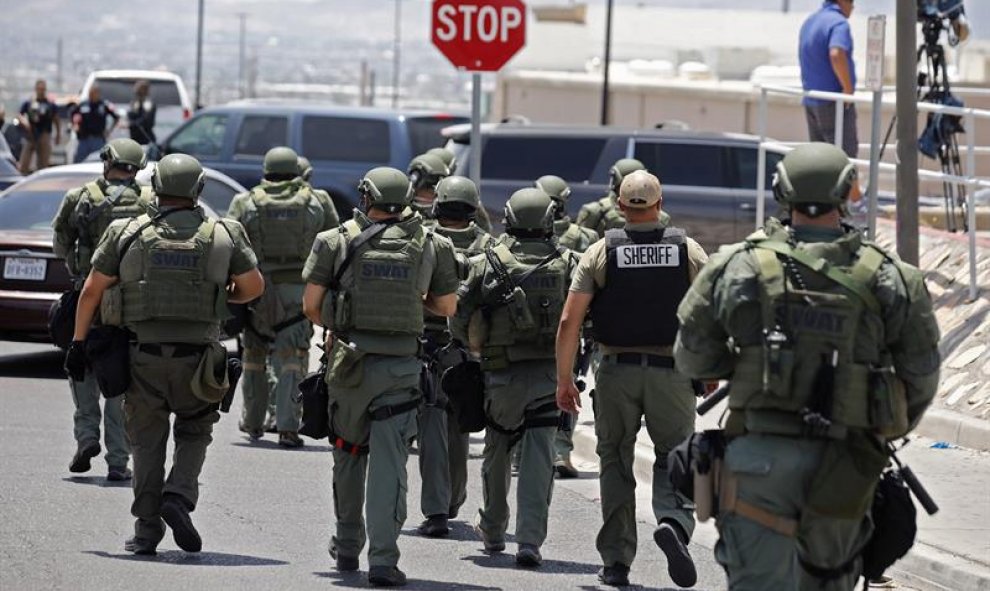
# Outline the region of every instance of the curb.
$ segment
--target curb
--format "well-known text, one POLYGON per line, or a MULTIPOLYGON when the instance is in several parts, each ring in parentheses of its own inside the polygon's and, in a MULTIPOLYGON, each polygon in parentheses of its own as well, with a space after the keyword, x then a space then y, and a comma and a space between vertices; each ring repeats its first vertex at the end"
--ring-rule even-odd
POLYGON ((919 434, 940 441, 944 441, 965 448, 981 451, 990 451, 990 422, 965 415, 957 412, 936 408, 929 408, 926 412, 915 431, 919 434))
MULTIPOLYGON (((908 554, 888 570, 898 582, 921 591, 990 591, 990 570, 965 558, 950 553, 919 541, 908 554)), ((976 419, 937 409, 928 412, 918 429, 919 433, 949 441, 939 435, 931 435, 933 429, 942 429, 947 437, 954 434, 961 440, 972 442, 987 441, 990 437, 990 430, 982 425, 969 425, 965 419, 981 423, 976 419), (927 421, 930 430, 926 433, 923 427, 927 421)), ((587 421, 576 425, 573 434, 574 454, 579 461, 597 464, 596 439, 592 424, 587 421)), ((651 447, 637 443, 635 450, 634 473, 638 485, 652 486, 652 465, 655 459, 651 447)), ((695 540, 705 547, 712 548, 715 540, 695 540)), ((952 442, 957 445, 973 447, 965 444, 952 442)))

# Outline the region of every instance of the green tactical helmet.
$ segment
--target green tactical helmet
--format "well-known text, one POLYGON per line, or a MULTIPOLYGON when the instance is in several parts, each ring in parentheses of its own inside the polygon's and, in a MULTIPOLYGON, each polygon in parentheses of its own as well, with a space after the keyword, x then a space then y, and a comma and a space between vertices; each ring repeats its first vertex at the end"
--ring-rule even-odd
POLYGON ((562 204, 566 204, 571 194, 571 189, 565 180, 559 176, 551 175, 545 175, 535 181, 535 186, 550 196, 554 200, 562 204))
POLYGON ((407 176, 397 169, 389 167, 378 167, 369 171, 361 180, 358 186, 358 191, 369 200, 368 207, 374 207, 390 213, 399 213, 410 203, 412 195, 411 185, 407 176))
POLYGON ((146 154, 138 143, 128 138, 119 138, 111 141, 102 147, 99 154, 101 160, 113 167, 125 167, 134 172, 143 169, 147 162, 146 154))
POLYGON ((541 232, 548 236, 553 234, 554 214, 557 206, 547 193, 537 188, 526 188, 514 192, 505 206, 505 216, 503 222, 508 233, 516 233, 520 231, 527 233, 534 233, 541 232))
POLYGON ((152 176, 152 186, 155 193, 161 196, 197 200, 205 183, 206 178, 202 167, 198 161, 191 156, 183 154, 171 154, 162 158, 157 164, 152 176))
POLYGON ((291 175, 295 176, 299 174, 299 158, 295 151, 288 147, 281 146, 270 149, 264 157, 263 171, 265 176, 272 175, 291 175))
POLYGON ((442 147, 438 148, 430 148, 425 154, 436 156, 445 164, 451 173, 456 169, 457 160, 455 155, 451 150, 442 147))
POLYGON ((443 218, 456 220, 473 219, 480 206, 480 199, 478 190, 474 182, 463 176, 449 176, 441 180, 436 187, 436 198, 433 204, 433 216, 438 219, 443 218))
POLYGON ((797 204, 814 204, 830 206, 838 206, 844 204, 857 179, 857 171, 855 166, 841 149, 831 144, 818 142, 801 145, 786 155, 777 165, 772 185, 775 199, 786 206, 797 204))
POLYGON ((429 154, 421 154, 413 159, 410 163, 408 169, 409 179, 415 191, 424 188, 434 188, 440 180, 450 175, 450 171, 447 166, 439 157, 429 154))
POLYGON ((304 156, 299 155, 297 160, 298 168, 298 173, 301 178, 306 181, 309 181, 312 175, 313 171, 312 165, 308 159, 304 156))
POLYGON ((618 195, 620 186, 625 176, 636 170, 646 170, 646 167, 639 160, 630 158, 625 158, 616 161, 609 171, 609 176, 610 190, 616 195, 618 195))

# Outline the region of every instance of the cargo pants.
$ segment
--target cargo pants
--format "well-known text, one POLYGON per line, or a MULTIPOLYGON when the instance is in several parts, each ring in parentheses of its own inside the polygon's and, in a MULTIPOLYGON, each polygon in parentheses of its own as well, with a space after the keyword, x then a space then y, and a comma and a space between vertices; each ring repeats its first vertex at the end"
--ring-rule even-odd
MULTIPOLYGON (((298 431, 301 418, 301 403, 294 400, 299 383, 308 371, 309 348, 313 333, 312 324, 307 320, 302 320, 275 333, 273 341, 268 341, 260 335, 267 333, 271 324, 266 318, 252 318, 259 331, 245 330, 243 337, 243 362, 242 389, 244 397, 244 407, 242 413, 242 425, 246 430, 263 429, 271 398, 273 399, 277 431, 298 431), (274 374, 275 384, 271 385, 270 374, 274 374)), ((302 284, 273 284, 278 291, 280 301, 285 303, 284 317, 289 318, 301 313, 302 284)))
POLYGON ((371 420, 369 413, 383 407, 402 404, 419 399, 419 374, 421 363, 417 357, 393 357, 377 355, 365 355, 360 366, 345 384, 330 379, 330 409, 334 434, 349 443, 367 446, 367 453, 356 453, 336 446, 333 452, 333 505, 336 518, 336 527, 330 543, 331 555, 359 557, 367 541, 369 566, 397 566, 400 555, 398 538, 407 515, 408 482, 406 469, 410 444, 417 432, 417 414, 414 408, 382 420, 371 420))
MULTIPOLYGON (((504 433, 490 426, 486 431, 482 473, 483 487, 483 505, 479 512, 480 517, 479 526, 488 540, 504 540, 509 520, 509 506, 507 501, 511 480, 511 453, 516 444, 521 446, 519 475, 517 481, 517 504, 518 510, 515 533, 517 543, 541 546, 546 539, 548 517, 553 489, 554 436, 558 427, 554 426, 527 428, 519 434, 504 433)), ((556 374, 553 360, 514 362, 509 369, 485 372, 485 408, 489 420, 507 430, 519 429, 527 418, 552 419, 560 415, 556 407, 538 414, 533 413, 536 409, 554 401, 556 389, 556 374)))
POLYGON ((717 521, 720 537, 715 549, 715 557, 727 572, 729 589, 733 591, 845 591, 854 589, 861 570, 861 559, 855 558, 871 537, 873 526, 867 514, 858 519, 840 519, 804 514, 809 484, 819 467, 826 444, 825 440, 758 434, 746 434, 732 440, 726 451, 725 466, 737 479, 737 497, 774 515, 801 521, 796 537, 785 535, 735 513, 722 514, 717 521), (834 569, 850 563, 848 571, 830 580, 819 579, 803 570, 801 561, 822 569, 834 569))
POLYGON ((692 502, 671 487, 667 474, 667 453, 694 431, 695 397, 689 379, 672 369, 615 363, 606 355, 597 369, 594 404, 597 451, 600 458, 600 486, 603 520, 596 543, 604 565, 618 563, 631 566, 637 551, 634 460, 637 437, 645 417, 646 427, 653 444, 656 459, 653 466, 652 507, 656 521, 671 520, 680 525, 689 538, 695 527, 692 502))
POLYGON ((122 402, 122 398, 106 399, 101 413, 101 393, 95 377, 91 371, 87 371, 83 381, 69 381, 75 407, 74 419, 74 437, 78 444, 87 441, 100 441, 100 424, 102 419, 104 429, 103 436, 106 451, 105 456, 107 465, 113 467, 126 467, 130 454, 130 448, 125 430, 122 402))
POLYGON ((202 401, 193 394, 190 384, 201 356, 196 354, 177 356, 175 348, 169 345, 161 345, 161 356, 139 351, 135 345, 130 348, 131 384, 124 396, 125 423, 133 454, 133 484, 134 500, 130 510, 136 519, 135 537, 157 544, 164 536, 165 527, 160 515, 163 494, 176 494, 192 511, 198 502, 199 486, 198 480, 212 436, 213 425, 220 419, 215 405, 202 401), (174 439, 172 466, 166 479, 165 464, 170 428, 174 439), (171 415, 175 415, 174 426, 170 426, 171 415))

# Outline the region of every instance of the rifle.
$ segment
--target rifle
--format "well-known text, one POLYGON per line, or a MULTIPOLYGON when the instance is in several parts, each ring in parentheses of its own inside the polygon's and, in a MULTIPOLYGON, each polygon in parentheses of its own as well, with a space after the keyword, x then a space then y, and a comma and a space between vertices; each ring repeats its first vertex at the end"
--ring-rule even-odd
MULTIPOLYGON (((895 447, 894 443, 888 442, 886 444, 888 452, 903 480, 918 501, 929 515, 935 515, 939 510, 938 506, 918 479, 911 468, 900 461, 896 454, 899 448, 895 447)), ((904 437, 901 449, 910 441, 904 437)))

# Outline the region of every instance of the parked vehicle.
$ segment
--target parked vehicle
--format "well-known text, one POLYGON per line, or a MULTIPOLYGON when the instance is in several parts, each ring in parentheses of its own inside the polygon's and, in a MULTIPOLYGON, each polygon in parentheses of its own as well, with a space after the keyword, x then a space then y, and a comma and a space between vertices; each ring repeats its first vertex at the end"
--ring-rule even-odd
MULTIPOLYGON (((617 159, 628 157, 637 158, 652 172, 658 175, 663 185, 664 207, 678 227, 683 227, 710 252, 722 244, 740 240, 755 229, 757 161, 758 138, 748 135, 661 129, 628 129, 613 127, 586 127, 507 123, 482 126, 481 199, 494 220, 500 220, 507 198, 516 190, 531 186, 535 179, 546 174, 560 175, 570 183, 573 193, 568 205, 569 213, 574 217, 584 204, 604 196, 608 190, 608 170, 617 159)), ((470 147, 469 125, 456 125, 442 131, 448 139, 447 147, 456 153, 458 164, 457 174, 468 175, 470 147)), ((766 168, 768 189, 777 162, 784 156, 783 148, 770 148, 767 152, 766 168)), ((768 193, 767 214, 777 211, 768 193)))
MULTIPOLYGON (((51 167, 34 173, 15 185, 0 193, 0 333, 0 339, 33 342, 48 342, 47 317, 52 303, 71 286, 71 281, 62 259, 54 255, 51 223, 66 192, 91 180, 102 173, 102 164, 83 164, 51 167)), ((203 194, 204 209, 209 217, 220 217, 210 203, 226 206, 235 195, 245 188, 221 173, 206 168, 207 179, 203 194)), ((138 183, 150 183, 151 165, 138 175, 138 183)))
POLYGON ((16 160, 5 138, 0 133, 0 191, 12 185, 22 179, 23 177, 18 168, 16 160))
MULTIPOLYGON (((84 84, 79 96, 79 100, 85 100, 93 83, 98 83, 102 98, 107 101, 113 103, 122 117, 126 117, 127 110, 134 97, 134 84, 141 80, 148 80, 150 87, 150 96, 157 106, 154 131, 157 138, 163 138, 192 116, 195 109, 181 77, 173 72, 150 70, 99 70, 91 73, 84 84)), ((116 135, 122 136, 127 134, 126 130, 116 135)))
POLYGON ((366 171, 377 166, 392 166, 404 170, 414 156, 443 144, 441 129, 452 124, 467 121, 464 117, 425 111, 400 111, 354 107, 324 106, 298 102, 240 101, 202 110, 160 144, 163 154, 178 152, 191 154, 208 166, 225 173, 249 188, 258 183, 262 176, 262 162, 265 154, 272 146, 287 145, 310 160, 314 168, 312 184, 329 192, 342 216, 347 219, 358 198, 357 184, 366 171))

